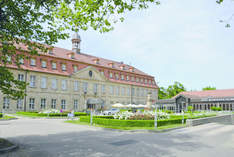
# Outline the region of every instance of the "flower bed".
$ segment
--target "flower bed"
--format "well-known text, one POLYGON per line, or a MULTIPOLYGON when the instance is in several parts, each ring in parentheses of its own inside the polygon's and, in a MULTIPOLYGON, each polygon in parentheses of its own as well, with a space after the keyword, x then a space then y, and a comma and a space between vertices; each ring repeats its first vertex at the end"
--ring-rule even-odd
MULTIPOLYGON (((118 119, 133 120, 154 120, 155 114, 155 112, 151 111, 147 111, 136 113, 134 113, 126 111, 124 112, 120 112, 114 115, 114 119, 118 119)), ((169 119, 169 114, 168 114, 164 112, 159 111, 158 113, 157 111, 157 118, 158 120, 163 119, 169 119)))

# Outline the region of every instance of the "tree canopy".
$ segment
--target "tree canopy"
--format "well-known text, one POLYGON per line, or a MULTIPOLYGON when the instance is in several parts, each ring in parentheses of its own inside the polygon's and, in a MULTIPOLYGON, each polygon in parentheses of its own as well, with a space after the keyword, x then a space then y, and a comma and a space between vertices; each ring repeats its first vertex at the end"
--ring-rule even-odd
POLYGON ((165 87, 160 87, 158 93, 158 98, 160 99, 164 99, 171 98, 175 96, 181 92, 184 91, 186 91, 185 87, 183 86, 184 85, 178 82, 176 80, 173 85, 169 85, 167 89, 163 88, 165 87))
POLYGON ((5 94, 14 99, 23 98, 26 85, 25 81, 20 81, 13 77, 13 74, 8 70, 7 65, 10 64, 16 64, 20 69, 20 59, 27 59, 32 55, 38 55, 38 51, 43 52, 48 52, 49 47, 44 45, 51 45, 55 43, 59 40, 68 38, 67 30, 74 30, 72 31, 85 30, 91 28, 102 33, 107 32, 113 29, 113 25, 118 22, 124 20, 124 14, 135 9, 147 9, 150 4, 159 4, 159 0, 133 0, 129 1, 119 0, 0 0, 0 57, 1 55, 0 64, 0 91, 5 94), (23 49, 21 45, 27 45, 27 50, 23 49))
POLYGON ((201 89, 204 91, 209 90, 216 90, 216 87, 208 86, 201 89))

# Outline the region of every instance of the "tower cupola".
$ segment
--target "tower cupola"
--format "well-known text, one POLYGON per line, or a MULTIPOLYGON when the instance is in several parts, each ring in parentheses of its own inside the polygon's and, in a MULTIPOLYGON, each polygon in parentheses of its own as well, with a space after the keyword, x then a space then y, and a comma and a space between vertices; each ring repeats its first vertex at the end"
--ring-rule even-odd
POLYGON ((81 39, 79 34, 77 33, 79 32, 75 32, 72 36, 72 51, 78 54, 80 53, 80 45, 81 39))

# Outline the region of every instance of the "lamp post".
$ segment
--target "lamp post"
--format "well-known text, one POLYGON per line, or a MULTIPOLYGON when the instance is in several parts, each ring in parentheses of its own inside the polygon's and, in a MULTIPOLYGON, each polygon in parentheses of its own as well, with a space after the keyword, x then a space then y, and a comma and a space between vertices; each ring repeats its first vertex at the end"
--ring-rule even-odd
POLYGON ((155 129, 157 129, 157 106, 155 102, 155 116, 154 121, 155 119, 154 124, 155 129))

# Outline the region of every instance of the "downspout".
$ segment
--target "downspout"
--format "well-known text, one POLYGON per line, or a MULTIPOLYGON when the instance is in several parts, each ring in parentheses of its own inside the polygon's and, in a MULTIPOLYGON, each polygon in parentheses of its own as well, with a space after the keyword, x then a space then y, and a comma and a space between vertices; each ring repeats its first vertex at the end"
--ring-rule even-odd
MULTIPOLYGON (((24 103, 24 112, 26 112, 27 96, 27 86, 26 86, 25 90, 24 103)), ((28 72, 29 71, 25 70, 25 83, 27 84, 27 76, 28 72)))

